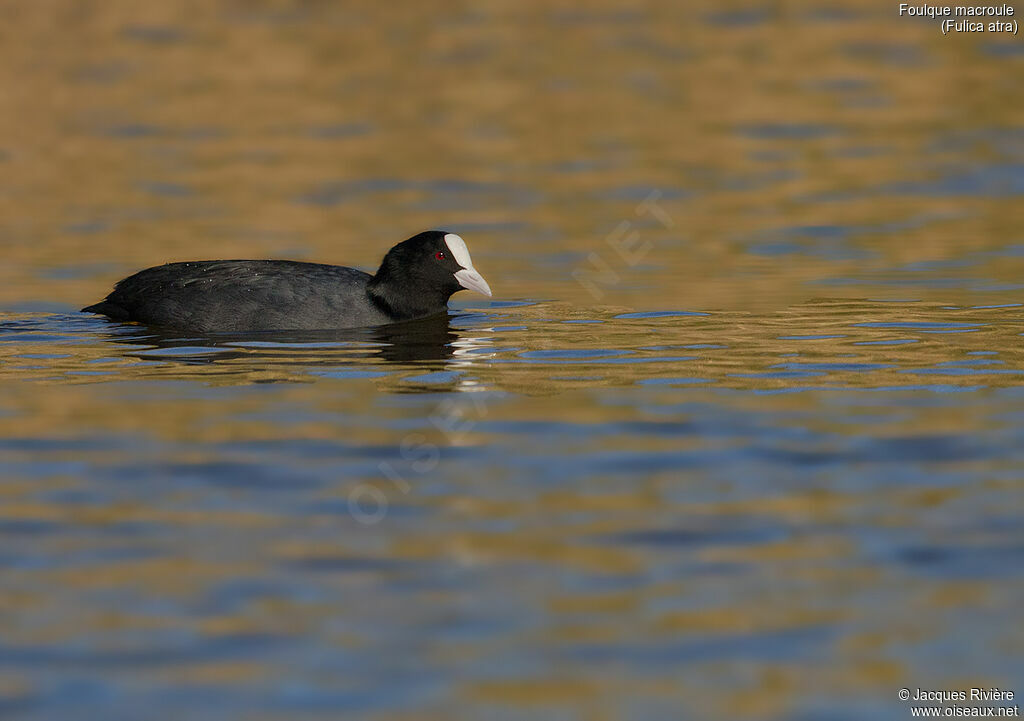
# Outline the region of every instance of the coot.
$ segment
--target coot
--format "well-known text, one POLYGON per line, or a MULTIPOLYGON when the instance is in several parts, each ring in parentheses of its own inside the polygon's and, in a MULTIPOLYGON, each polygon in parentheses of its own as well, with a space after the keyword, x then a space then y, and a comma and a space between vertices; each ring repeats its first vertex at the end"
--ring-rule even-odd
POLYGON ((319 330, 379 325, 444 313, 450 296, 465 287, 491 297, 490 287, 473 266, 467 246, 460 236, 439 229, 417 234, 390 249, 374 276, 350 267, 281 260, 222 260, 172 263, 142 270, 118 282, 105 300, 82 309, 115 319, 196 332, 241 332, 271 330, 319 330))

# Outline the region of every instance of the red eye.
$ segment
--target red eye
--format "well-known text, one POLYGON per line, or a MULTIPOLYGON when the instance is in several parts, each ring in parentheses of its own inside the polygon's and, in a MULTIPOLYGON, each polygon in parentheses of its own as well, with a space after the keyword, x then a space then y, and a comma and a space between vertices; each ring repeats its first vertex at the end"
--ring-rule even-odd
POLYGON ((445 254, 441 251, 439 251, 435 253, 435 258, 438 260, 444 260, 445 258, 445 254))

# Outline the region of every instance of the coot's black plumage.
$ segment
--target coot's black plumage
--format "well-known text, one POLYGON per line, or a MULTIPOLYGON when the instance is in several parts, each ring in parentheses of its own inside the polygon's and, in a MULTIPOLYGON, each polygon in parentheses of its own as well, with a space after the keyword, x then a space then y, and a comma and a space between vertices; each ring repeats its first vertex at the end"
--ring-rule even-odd
POLYGON ((490 296, 490 288, 473 266, 466 244, 458 235, 438 230, 423 232, 391 248, 374 275, 348 267, 280 260, 222 260, 172 263, 143 270, 118 282, 106 299, 82 310, 99 314, 118 320, 197 332, 240 332, 270 330, 315 330, 372 326, 434 315, 446 311, 449 296, 465 287, 490 296))

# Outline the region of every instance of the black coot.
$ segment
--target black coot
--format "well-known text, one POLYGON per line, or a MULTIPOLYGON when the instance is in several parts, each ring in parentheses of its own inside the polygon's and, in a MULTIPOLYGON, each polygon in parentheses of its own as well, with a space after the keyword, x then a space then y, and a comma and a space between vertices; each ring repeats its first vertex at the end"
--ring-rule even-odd
POLYGON ((282 260, 227 260, 172 263, 143 270, 118 282, 105 300, 82 309, 118 320, 198 332, 240 332, 270 330, 318 330, 378 325, 434 315, 446 311, 448 298, 464 287, 491 296, 489 285, 474 268, 465 241, 455 234, 439 230, 423 232, 398 244, 387 253, 375 275, 347 267, 282 260))

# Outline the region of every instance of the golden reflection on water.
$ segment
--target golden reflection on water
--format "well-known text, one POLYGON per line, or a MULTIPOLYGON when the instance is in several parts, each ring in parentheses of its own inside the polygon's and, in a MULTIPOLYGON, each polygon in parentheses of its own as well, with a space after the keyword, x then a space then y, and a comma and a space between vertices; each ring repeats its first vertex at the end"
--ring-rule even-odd
MULTIPOLYGON (((102 5, 19 4, 5 24, 2 69, 10 112, 0 115, 6 177, 0 207, 9 242, 0 276, 0 301, 7 305, 35 298, 80 307, 130 270, 176 258, 289 256, 373 266, 390 245, 424 227, 463 224, 478 263, 503 298, 536 297, 593 303, 585 289, 569 280, 569 267, 539 263, 553 248, 580 261, 591 251, 610 253, 603 240, 622 221, 632 221, 652 245, 644 263, 604 299, 637 308, 716 308, 789 304, 808 291, 800 284, 848 273, 865 282, 903 262, 948 260, 1013 244, 1023 216, 1011 190, 972 190, 972 173, 1006 163, 1006 145, 1020 150, 1019 60, 994 61, 988 36, 944 38, 928 23, 895 20, 889 3, 838 5, 832 18, 815 3, 781 3, 755 24, 707 22, 720 9, 715 3, 597 3, 576 11, 530 2, 488 6, 422 4, 396 13, 388 5, 260 5, 110 2, 102 5), (758 256, 745 252, 748 241, 772 228, 843 226, 866 257, 758 256), (648 190, 657 190, 673 228, 635 214, 648 190), (943 189, 942 178, 966 176, 966 192, 943 189), (52 277, 51 270, 71 267, 72 277, 52 277)), ((988 261, 983 271, 996 282, 1017 283, 1020 265, 988 261)), ((942 290, 944 301, 960 302, 964 290, 942 290)))
POLYGON ((877 717, 893 711, 898 687, 1007 686, 1020 676, 1020 373, 1024 129, 1019 41, 987 35, 942 37, 933 23, 897 19, 894 3, 589 3, 578 8, 540 3, 125 2, 0 3, 0 455, 0 514, 4 591, 0 596, 0 707, 104 719, 104 698, 119 697, 175 718, 197 710, 185 700, 217 694, 228 717, 336 717, 339 710, 384 719, 472 717, 701 718, 877 717), (171 260, 278 256, 373 267, 387 248, 416 231, 440 225, 463 233, 498 302, 461 299, 451 321, 349 336, 194 338, 75 315, 130 271, 171 260), (380 525, 360 526, 348 502, 363 484, 380 490, 389 505, 380 525))

